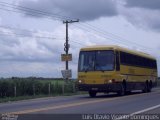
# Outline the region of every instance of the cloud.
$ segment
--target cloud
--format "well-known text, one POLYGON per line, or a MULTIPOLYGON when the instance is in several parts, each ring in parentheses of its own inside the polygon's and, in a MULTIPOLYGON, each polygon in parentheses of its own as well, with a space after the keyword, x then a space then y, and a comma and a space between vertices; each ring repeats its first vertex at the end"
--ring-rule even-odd
POLYGON ((153 10, 160 9, 160 0, 126 0, 126 6, 129 7, 137 7, 151 9, 153 10))
MULTIPOLYGON (((61 53, 64 53, 63 49, 63 45, 65 41, 65 39, 62 40, 58 39, 37 39, 33 37, 36 35, 53 35, 57 33, 62 33, 64 29, 64 25, 60 26, 52 32, 41 31, 37 31, 34 33, 29 37, 4 36, 0 36, 0 65, 1 67, 0 72, 0 76, 7 77, 15 76, 26 77, 30 76, 47 77, 62 77, 61 74, 61 70, 65 69, 65 63, 61 61, 61 53)), ((75 28, 72 26, 70 26, 69 31, 69 42, 71 47, 70 48, 69 53, 72 53, 73 59, 73 61, 69 62, 69 68, 72 69, 73 78, 76 78, 77 72, 78 55, 81 47, 88 45, 98 44, 100 40, 104 41, 104 38, 97 36, 93 33, 89 33, 79 29, 75 28)), ((13 33, 17 31, 11 30, 7 32, 13 33)), ((105 40, 109 45, 110 42, 105 40)))
MULTIPOLYGON (((46 31, 36 30, 31 33, 27 31, 9 30, 4 29, 1 31, 5 32, 22 34, 26 34, 26 37, 22 36, 18 37, 14 35, 10 36, 4 36, 0 35, 0 65, 1 67, 0 72, 0 76, 31 76, 29 75, 38 76, 50 76, 54 77, 58 76, 61 77, 60 70, 65 69, 65 63, 61 61, 61 53, 64 53, 63 49, 65 40, 65 25, 62 24, 61 26, 57 25, 51 27, 51 32, 46 31), (60 39, 45 39, 37 38, 34 36, 42 36, 46 37, 49 36, 57 38, 57 34, 61 34, 60 39)), ((113 0, 96 0, 35 0, 21 0, 20 4, 21 6, 30 7, 31 9, 35 9, 48 12, 53 14, 57 14, 61 16, 68 16, 74 18, 78 18, 82 21, 91 21, 94 23, 99 22, 98 18, 102 17, 106 17, 103 23, 105 24, 107 21, 107 17, 111 17, 114 19, 120 20, 118 17, 112 17, 117 15, 122 16, 135 26, 145 29, 149 30, 154 30, 159 31, 160 25, 159 23, 160 19, 159 20, 160 13, 158 9, 151 9, 144 7, 139 6, 135 7, 127 6, 127 2, 125 5, 121 5, 119 9, 117 6, 118 4, 113 0)), ((101 37, 103 36, 92 33, 89 33, 84 30, 73 28, 75 26, 69 25, 69 38, 70 48, 69 53, 73 53, 73 61, 69 62, 69 68, 71 68, 73 72, 74 77, 76 77, 77 71, 78 54, 81 47, 89 45, 106 43, 107 44, 114 44, 112 40, 112 42, 101 37)), ((43 27, 47 25, 48 29, 50 24, 43 19, 46 15, 42 15, 36 16, 39 19, 33 19, 38 23, 38 29, 44 29, 39 27, 39 26, 43 27), (44 26, 40 25, 44 24, 44 26)), ((34 13, 34 11, 26 11, 24 14, 30 17, 31 15, 28 13, 34 13)), ((118 23, 111 27, 123 30, 115 25, 122 23, 113 22, 113 24, 118 23)), ((29 25, 25 22, 29 29, 37 25, 29 25)), ((34 22, 29 20, 29 22, 34 22)), ((108 29, 107 27, 103 29, 108 29)))
MULTIPOLYGON (((27 31, 21 31, 21 33, 28 35, 26 36, 17 36, 12 33, 19 33, 19 30, 13 30, 4 28, 0 28, 0 33, 10 33, 8 34, 1 34, 0 37, 0 65, 1 67, 0 72, 0 76, 5 77, 17 76, 24 77, 30 76, 51 77, 61 77, 61 73, 60 72, 63 68, 63 64, 60 59, 61 53, 62 50, 63 52, 63 41, 52 39, 46 39, 36 38, 35 36, 39 35, 40 36, 46 36, 53 35, 54 31, 52 32, 40 31, 35 31, 34 33, 30 33, 27 31)), ((62 27, 58 28, 57 27, 57 31, 62 31, 62 27)))
MULTIPOLYGON (((26 0, 22 0, 19 4, 22 6, 42 11, 43 11, 49 14, 46 15, 51 15, 53 18, 58 17, 63 20, 71 18, 78 19, 80 19, 80 21, 92 21, 102 17, 111 17, 115 16, 120 15, 124 16, 129 22, 133 24, 133 25, 146 30, 153 30, 159 32, 160 30, 160 17, 159 19, 160 13, 160 1, 158 0, 122 0, 117 2, 116 0, 98 0, 100 1, 94 0, 66 0, 44 0, 46 1, 38 0, 32 0, 28 1, 26 0)), ((35 15, 37 15, 33 17, 44 18, 46 17, 45 14, 35 14, 35 11, 31 10, 28 10, 23 13, 28 16, 32 16, 31 13, 35 15)))
MULTIPOLYGON (((118 15, 123 16, 131 23, 135 26, 145 30, 153 30, 159 32, 160 30, 160 17, 159 19, 160 13, 160 1, 158 0, 121 0, 117 2, 116 0, 84 0, 55 0, 44 0, 46 1, 38 0, 28 0, 30 1, 25 0, 21 0, 20 5, 25 7, 42 11, 43 11, 49 14, 46 15, 51 15, 53 19, 54 18, 58 17, 63 20, 71 18, 78 19, 80 19, 80 21, 92 21, 102 17, 109 17, 116 16, 118 15)), ((44 13, 40 14, 35 14, 35 11, 31 10, 28 10, 23 13, 28 16, 37 15, 33 17, 37 17, 40 18, 44 18, 46 17, 44 13)))
MULTIPOLYGON (((21 34, 26 34, 26 36, 17 36, 13 33, 19 33, 19 30, 8 29, 4 28, 0 28, 0 32, 3 33, 10 33, 8 34, 0 35, 0 65, 1 67, 0 72, 0 76, 6 77, 7 76, 37 76, 48 77, 46 76, 57 77, 57 76, 61 77, 61 70, 65 69, 65 63, 61 61, 61 54, 65 52, 63 51, 64 47, 65 37, 64 33, 62 36, 63 30, 66 30, 65 29, 64 25, 62 25, 58 27, 52 32, 42 31, 38 30, 37 32, 35 29, 33 33, 29 33, 28 31, 21 31, 21 34), (34 37, 36 36, 45 36, 43 37, 51 36, 51 37, 55 35, 60 34, 63 39, 56 38, 58 39, 44 39, 34 37)), ((72 69, 74 79, 76 76, 78 59, 79 49, 84 45, 89 45, 91 44, 89 35, 85 33, 86 32, 79 29, 76 29, 72 28, 74 29, 69 29, 69 42, 71 47, 70 48, 69 53, 72 53, 73 59, 74 60, 70 62, 70 69, 72 69), (82 38, 84 40, 85 38, 85 40, 82 45, 81 43, 82 38), (73 38, 77 37, 77 39, 73 38)))
POLYGON ((144 30, 148 30, 156 32, 160 32, 160 17, 159 19, 160 13, 160 1, 158 0, 125 0, 125 3, 118 6, 119 14, 121 15, 126 19, 133 25, 144 30))
MULTIPOLYGON (((64 52, 65 33, 64 35, 63 33, 65 29, 65 28, 64 24, 59 26, 55 30, 51 32, 36 30, 35 29, 33 33, 28 33, 28 31, 25 33, 25 31, 21 31, 21 34, 25 34, 27 33, 28 37, 20 36, 13 35, 13 36, 4 35, 0 35, 0 65, 1 67, 0 72, 0 76, 6 77, 7 76, 36 76, 45 77, 49 76, 54 77, 61 77, 61 70, 65 69, 65 62, 61 62, 61 54, 66 52, 64 52), (59 38, 55 39, 43 39, 37 38, 34 36, 44 36, 44 37, 57 35, 60 34, 62 38, 60 40, 59 38)), ((76 27, 70 25, 69 30, 69 42, 70 46, 69 53, 72 53, 73 59, 74 60, 69 62, 69 68, 72 69, 73 74, 73 78, 76 78, 77 73, 78 59, 79 52, 80 48, 86 46, 96 44, 98 44, 100 39, 104 40, 105 39, 93 33, 89 33, 76 27)), ((4 31, 10 33, 10 34, 20 32, 16 30, 6 29, 0 29, 2 31, 4 31)))
MULTIPOLYGON (((61 42, 62 41, 58 41, 55 43, 54 39, 48 39, 46 38, 45 40, 41 38, 36 38, 37 35, 44 36, 46 35, 47 37, 47 33, 45 31, 43 34, 43 31, 39 32, 38 31, 33 33, 26 31, 28 32, 23 31, 19 32, 19 30, 14 30, 2 28, 0 30, 1 33, 0 38, 0 57, 0 61, 21 61, 32 62, 37 61, 48 62, 52 60, 56 55, 56 51, 52 50, 54 49, 49 49, 48 45, 49 46, 56 47, 57 50, 59 50, 61 42), (23 32, 24 36, 18 36, 16 35, 21 33, 22 34, 23 32)), ((52 33, 51 33, 49 34, 54 34, 52 33)))
POLYGON ((160 20, 159 15, 160 17, 160 11, 155 11, 144 9, 143 10, 138 8, 133 8, 129 9, 127 8, 123 8, 121 12, 122 15, 133 25, 140 28, 144 30, 154 30, 152 31, 160 32, 160 20))
POLYGON ((60 62, 58 63, 49 63, 33 62, 26 62, 20 61, 22 62, 14 61, 3 61, 5 62, 0 62, 1 69, 0 70, 0 76, 3 77, 13 77, 11 76, 20 77, 27 77, 31 76, 42 77, 61 77, 60 67, 59 67, 61 63, 60 62))
MULTIPOLYGON (((97 19, 101 17, 105 17, 110 16, 108 17, 114 16, 118 14, 117 8, 115 2, 116 1, 110 0, 73 0, 44 0, 46 1, 41 0, 37 0, 35 1, 22 1, 21 0, 20 5, 23 6, 33 9, 40 10, 45 12, 50 13, 54 16, 54 15, 64 19, 67 19, 62 16, 68 16, 66 17, 71 18, 69 17, 79 19, 82 21, 86 21, 93 20, 97 19)), ((24 13, 27 15, 31 15, 30 13, 34 14, 35 11, 29 10, 24 13)), ((45 17, 45 15, 44 14, 40 14, 36 16, 39 17, 45 17)))

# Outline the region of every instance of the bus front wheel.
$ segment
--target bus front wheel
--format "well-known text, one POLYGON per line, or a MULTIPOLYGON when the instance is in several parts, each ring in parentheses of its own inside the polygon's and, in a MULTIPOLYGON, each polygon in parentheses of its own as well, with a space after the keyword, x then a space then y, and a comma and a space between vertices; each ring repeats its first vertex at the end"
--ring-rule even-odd
POLYGON ((89 96, 91 97, 95 97, 97 93, 96 91, 89 91, 89 96))

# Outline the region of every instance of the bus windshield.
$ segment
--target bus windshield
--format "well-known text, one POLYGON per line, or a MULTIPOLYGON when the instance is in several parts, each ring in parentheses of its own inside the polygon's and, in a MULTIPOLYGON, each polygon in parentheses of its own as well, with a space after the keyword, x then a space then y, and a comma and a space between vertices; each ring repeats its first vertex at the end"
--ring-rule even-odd
POLYGON ((114 51, 110 50, 100 50, 98 51, 81 51, 79 57, 79 61, 78 70, 79 72, 96 71, 110 71, 114 70, 114 51))

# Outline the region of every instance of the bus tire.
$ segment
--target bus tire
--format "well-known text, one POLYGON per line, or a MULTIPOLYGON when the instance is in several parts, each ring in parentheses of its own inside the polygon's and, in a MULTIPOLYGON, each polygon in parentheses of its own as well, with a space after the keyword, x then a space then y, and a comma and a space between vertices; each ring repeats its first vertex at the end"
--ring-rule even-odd
POLYGON ((148 84, 147 92, 151 92, 152 86, 152 82, 151 80, 148 84))
POLYGON ((126 91, 125 90, 125 85, 123 84, 121 84, 121 90, 120 90, 116 93, 120 96, 124 96, 126 91))
POLYGON ((148 89, 149 85, 147 80, 144 85, 144 87, 142 91, 143 93, 147 93, 149 91, 149 87, 148 89))
POLYGON ((129 91, 126 91, 125 94, 127 95, 129 95, 133 92, 129 91))
POLYGON ((94 97, 96 96, 97 92, 95 91, 89 91, 89 96, 93 98, 94 97))

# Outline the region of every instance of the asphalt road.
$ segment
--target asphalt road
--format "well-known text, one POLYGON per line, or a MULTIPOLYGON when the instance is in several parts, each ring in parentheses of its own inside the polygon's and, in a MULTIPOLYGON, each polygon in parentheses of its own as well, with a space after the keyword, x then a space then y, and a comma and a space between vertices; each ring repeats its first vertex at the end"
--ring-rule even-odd
POLYGON ((154 89, 151 93, 147 93, 135 92, 133 94, 120 97, 114 94, 105 95, 101 94, 100 94, 95 98, 91 98, 87 95, 83 95, 67 96, 43 98, 31 100, 19 101, 18 102, 2 103, 0 105, 0 113, 24 114, 35 114, 39 113, 48 114, 63 114, 61 113, 70 114, 99 114, 103 113, 104 114, 108 113, 121 114, 126 114, 153 113, 159 113, 160 115, 160 89, 154 89))

